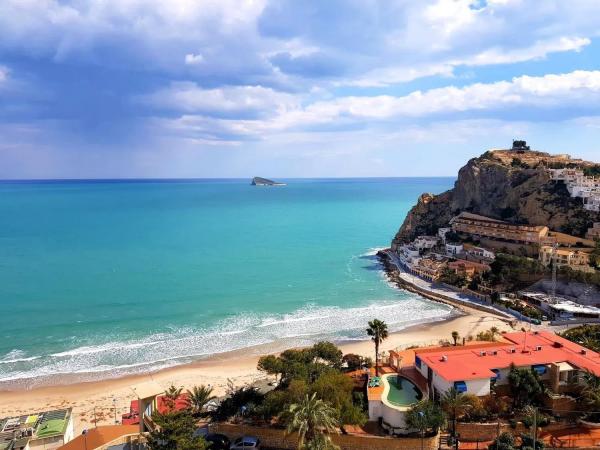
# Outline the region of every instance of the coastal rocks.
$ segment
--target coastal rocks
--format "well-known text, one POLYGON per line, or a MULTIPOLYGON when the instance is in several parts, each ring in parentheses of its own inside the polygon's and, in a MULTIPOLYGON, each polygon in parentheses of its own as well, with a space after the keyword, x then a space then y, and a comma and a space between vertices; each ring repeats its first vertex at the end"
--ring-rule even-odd
POLYGON ((571 198, 563 183, 551 181, 546 165, 553 162, 555 157, 544 152, 526 152, 527 159, 520 153, 501 150, 487 152, 477 158, 472 159, 460 169, 454 188, 439 195, 423 194, 408 214, 392 243, 392 247, 396 247, 399 243, 410 241, 420 234, 434 234, 439 227, 446 226, 452 217, 463 211, 470 212, 514 223, 527 223, 533 225, 545 225, 555 230, 580 236, 584 235, 587 228, 595 221, 600 221, 600 213, 585 210, 581 199, 571 198), (525 164, 523 160, 530 162, 525 164))

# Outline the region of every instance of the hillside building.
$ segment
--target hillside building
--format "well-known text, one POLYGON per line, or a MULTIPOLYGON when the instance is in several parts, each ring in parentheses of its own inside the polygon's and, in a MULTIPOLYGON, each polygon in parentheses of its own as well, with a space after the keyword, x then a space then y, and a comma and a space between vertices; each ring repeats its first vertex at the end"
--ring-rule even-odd
MULTIPOLYGON (((570 267, 571 269, 586 272, 594 272, 594 269, 590 265, 590 252, 594 249, 588 248, 578 248, 558 247, 556 250, 556 263, 558 268, 566 266, 570 267)), ((544 245, 540 247, 539 260, 545 266, 550 266, 554 259, 554 246, 544 245)))
POLYGON ((512 224, 507 222, 479 215, 466 212, 462 212, 451 220, 451 225, 454 232, 469 235, 476 238, 483 237, 515 243, 528 245, 535 244, 540 244, 548 234, 549 230, 547 226, 539 226, 512 224))

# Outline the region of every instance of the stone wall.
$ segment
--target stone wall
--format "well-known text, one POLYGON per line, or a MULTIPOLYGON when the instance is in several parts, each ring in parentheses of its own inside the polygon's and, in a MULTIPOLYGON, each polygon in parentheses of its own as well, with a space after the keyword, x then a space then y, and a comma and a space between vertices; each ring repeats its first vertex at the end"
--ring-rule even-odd
MULTIPOLYGON (((332 441, 343 450, 422 450, 438 450, 439 436, 423 438, 423 446, 420 438, 399 438, 383 437, 368 435, 341 434, 337 435, 332 435, 332 441)), ((271 448, 294 450, 297 448, 297 438, 295 434, 287 435, 284 430, 276 428, 224 423, 218 423, 211 431, 226 435, 232 440, 243 435, 249 435, 256 436, 263 442, 263 446, 271 448)))

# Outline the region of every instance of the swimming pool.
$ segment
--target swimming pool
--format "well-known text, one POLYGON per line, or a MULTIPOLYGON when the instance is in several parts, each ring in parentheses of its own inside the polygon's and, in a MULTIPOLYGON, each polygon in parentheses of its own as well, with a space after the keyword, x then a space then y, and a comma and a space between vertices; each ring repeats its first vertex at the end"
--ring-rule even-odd
POLYGON ((421 390, 410 380, 399 375, 389 375, 384 378, 390 388, 386 390, 386 399, 391 405, 401 407, 407 407, 421 400, 423 397, 421 390))

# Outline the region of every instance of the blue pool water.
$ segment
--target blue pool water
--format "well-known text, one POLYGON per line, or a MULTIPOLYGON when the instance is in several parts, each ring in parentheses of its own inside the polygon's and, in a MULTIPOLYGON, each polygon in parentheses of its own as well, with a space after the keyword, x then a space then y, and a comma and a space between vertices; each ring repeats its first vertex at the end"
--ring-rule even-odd
POLYGON ((388 286, 374 257, 375 248, 387 246, 407 212, 422 192, 441 192, 452 186, 452 178, 404 179, 290 180, 284 188, 251 187, 248 180, 21 182, 0 182, 0 306, 3 310, 0 331, 0 388, 16 381, 31 385, 57 381, 59 374, 76 374, 82 381, 157 369, 218 353, 260 344, 302 345, 320 339, 363 339, 366 322, 375 317, 385 320, 393 331, 418 322, 441 319, 450 309, 388 286))

